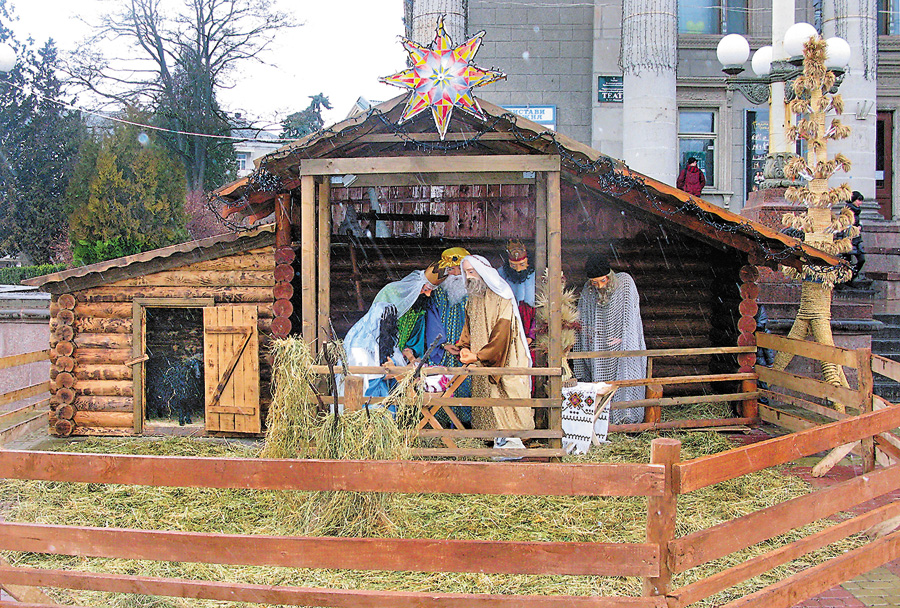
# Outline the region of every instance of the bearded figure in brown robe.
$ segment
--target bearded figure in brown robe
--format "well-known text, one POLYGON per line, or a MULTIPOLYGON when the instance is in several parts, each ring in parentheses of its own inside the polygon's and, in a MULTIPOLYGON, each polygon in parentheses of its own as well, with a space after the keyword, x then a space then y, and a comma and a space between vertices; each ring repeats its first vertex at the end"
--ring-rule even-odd
MULTIPOLYGON (((464 328, 457 344, 460 348, 460 359, 463 364, 477 364, 487 367, 531 367, 531 359, 516 301, 511 289, 485 259, 479 256, 468 256, 463 260, 462 267, 467 282, 468 298, 464 328)), ((498 406, 490 408, 473 408, 473 427, 482 429, 529 430, 534 428, 533 410, 529 407, 498 406)), ((530 376, 503 375, 473 376, 472 396, 499 399, 530 399, 530 376)), ((524 448, 521 439, 498 437, 494 447, 524 448)))

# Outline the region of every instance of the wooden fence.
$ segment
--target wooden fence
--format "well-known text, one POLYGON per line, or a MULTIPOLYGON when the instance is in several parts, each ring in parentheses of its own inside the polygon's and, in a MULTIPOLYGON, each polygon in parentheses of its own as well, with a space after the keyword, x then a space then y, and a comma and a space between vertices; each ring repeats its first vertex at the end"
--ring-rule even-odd
MULTIPOLYGON (((28 403, 17 405, 11 409, 0 411, 0 446, 4 445, 41 427, 46 427, 50 403, 50 380, 0 394, 0 409, 18 402, 28 401, 28 403)), ((49 360, 49 350, 39 351, 8 356, 0 358, 0 370, 10 370, 34 363, 49 360)))
MULTIPOLYGON (((663 462, 678 445, 672 440, 656 440, 652 464, 551 464, 403 461, 347 461, 224 459, 0 451, 0 478, 82 483, 268 490, 335 491, 543 496, 649 496, 649 513, 655 513, 656 505, 670 496, 671 465, 663 462)), ((126 559, 302 568, 427 572, 461 572, 644 577, 651 586, 662 570, 660 556, 661 518, 649 517, 647 543, 537 542, 404 538, 311 538, 100 528, 0 522, 0 550, 126 559)), ((497 606, 520 607, 665 608, 665 597, 600 597, 544 596, 303 588, 136 576, 125 574, 16 567, 0 564, 0 584, 16 595, 25 587, 50 587, 283 605, 367 607, 424 606, 497 606)), ((33 603, 56 606, 49 598, 35 597, 33 588, 28 596, 33 603)))
POLYGON ((660 377, 654 377, 653 365, 654 359, 721 355, 743 355, 756 353, 756 346, 737 346, 733 347, 715 347, 629 351, 573 352, 566 356, 570 360, 603 358, 647 357, 647 369, 645 378, 614 381, 616 387, 637 386, 647 386, 647 398, 640 400, 616 402, 611 407, 617 409, 640 407, 647 408, 644 423, 611 425, 608 432, 639 432, 670 429, 705 428, 752 424, 759 422, 755 402, 759 394, 756 388, 757 375, 753 373, 731 373, 660 377), (741 417, 729 418, 674 420, 660 423, 661 408, 711 402, 740 402, 741 417), (742 391, 736 393, 704 394, 670 397, 664 397, 665 387, 680 385, 707 385, 714 382, 740 382, 742 391))
MULTIPOLYGON (((463 398, 454 396, 455 388, 459 385, 454 382, 442 393, 428 393, 423 396, 423 416, 417 428, 418 436, 424 438, 439 438, 445 447, 416 448, 414 455, 440 458, 451 457, 495 457, 498 453, 490 448, 467 448, 458 446, 456 441, 463 438, 490 439, 497 437, 517 437, 523 439, 543 439, 548 441, 550 447, 535 447, 523 449, 504 449, 503 455, 513 457, 561 457, 565 455, 562 445, 561 409, 562 405, 561 399, 463 398), (550 429, 523 430, 501 429, 484 430, 464 428, 452 408, 463 407, 482 408, 499 406, 510 407, 548 408, 550 412, 550 429), (437 416, 441 410, 456 428, 446 428, 439 423, 437 416)), ((514 368, 504 367, 452 367, 426 366, 421 369, 422 375, 448 375, 460 381, 470 376, 509 375, 536 377, 542 376, 559 378, 562 374, 562 368, 544 367, 514 368)), ((363 397, 363 383, 358 374, 404 374, 415 369, 411 367, 388 368, 384 367, 350 366, 346 371, 354 376, 344 377, 344 395, 338 402, 350 411, 369 405, 380 405, 384 399, 363 397)), ((313 366, 313 373, 323 374, 330 373, 326 366, 313 366)), ((338 366, 335 371, 340 374, 346 370, 338 366)))
MULTIPOLYGON (((739 355, 757 352, 754 346, 721 347, 627 351, 582 352, 569 354, 567 359, 613 358, 646 356, 648 360, 647 377, 613 382, 617 386, 647 386, 647 398, 637 401, 618 402, 612 405, 614 409, 642 407, 648 408, 644 423, 610 426, 610 432, 637 432, 668 429, 723 427, 752 424, 759 421, 755 406, 756 397, 756 373, 701 374, 684 376, 658 377, 653 376, 653 360, 660 358, 691 357, 710 355, 739 355), (681 420, 660 422, 660 408, 674 406, 713 402, 740 402, 742 415, 738 417, 701 420, 681 420), (663 397, 665 387, 679 385, 708 385, 713 382, 741 382, 743 391, 735 393, 663 397), (748 410, 746 403, 754 403, 748 410)), ((448 457, 492 457, 497 453, 488 448, 465 448, 457 446, 456 441, 463 438, 490 439, 497 437, 514 437, 546 440, 550 447, 504 450, 504 456, 541 457, 560 457, 566 455, 561 445, 563 434, 561 423, 562 400, 544 398, 522 399, 461 398, 454 396, 452 388, 443 394, 431 393, 424 395, 424 414, 418 432, 419 437, 438 438, 444 442, 444 447, 420 448, 414 451, 415 456, 448 457), (548 429, 526 430, 495 429, 489 430, 467 429, 457 420, 452 408, 467 407, 477 408, 499 407, 547 408, 550 412, 548 429), (444 428, 437 422, 436 415, 442 409, 455 428, 444 428)), ((546 367, 519 368, 443 367, 426 366, 420 371, 424 375, 442 374, 460 377, 480 375, 525 375, 533 377, 558 377, 562 375, 562 368, 546 367)), ((362 396, 362 385, 352 383, 345 388, 345 395, 338 401, 349 409, 381 404, 382 398, 367 399, 362 396)), ((412 367, 398 368, 350 366, 346 371, 350 374, 401 374, 410 371, 412 367)), ((313 373, 329 374, 327 366, 313 366, 313 373)), ((343 368, 339 367, 335 371, 342 374, 343 368)))
MULTIPOLYGON (((761 366, 755 368, 761 382, 766 384, 759 392, 769 403, 760 406, 761 419, 792 431, 799 431, 815 427, 824 421, 843 420, 855 414, 869 412, 893 405, 873 393, 875 373, 900 382, 900 363, 871 353, 871 349, 865 348, 853 350, 806 341, 795 340, 758 332, 757 339, 759 347, 784 352, 816 362, 829 362, 852 371, 851 376, 856 375, 855 388, 838 387, 817 379, 761 366), (841 404, 846 411, 838 411, 834 404, 841 404)), ((852 447, 853 451, 863 456, 866 470, 872 470, 877 459, 883 465, 900 462, 900 436, 891 430, 886 430, 852 447)))
MULTIPOLYGON (((593 464, 225 459, 0 451, 0 478, 82 483, 265 490, 335 491, 543 496, 647 496, 646 539, 643 543, 539 542, 406 538, 312 538, 104 528, 0 522, 0 550, 122 559, 282 567, 425 572, 466 572, 643 577, 643 597, 548 596, 308 588, 139 576, 121 573, 15 567, 0 561, 0 584, 16 597, 36 606, 57 606, 39 588, 48 587, 239 602, 319 606, 419 606, 464 607, 479 606, 631 608, 683 608, 824 546, 900 518, 900 503, 891 503, 826 528, 692 583, 673 589, 673 576, 900 489, 900 465, 894 465, 681 537, 675 536, 679 495, 883 433, 900 425, 900 406, 891 406, 777 438, 681 463, 679 440, 654 439, 649 464, 593 464)), ((726 608, 785 608, 900 556, 900 532, 889 532, 886 536, 727 604, 726 608)))

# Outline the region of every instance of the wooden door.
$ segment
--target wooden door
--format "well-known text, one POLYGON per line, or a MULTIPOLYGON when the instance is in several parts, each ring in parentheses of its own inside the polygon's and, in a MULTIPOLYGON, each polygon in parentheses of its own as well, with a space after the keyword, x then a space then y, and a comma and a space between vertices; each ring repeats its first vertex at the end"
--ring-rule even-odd
POLYGON ((887 111, 878 111, 877 116, 876 145, 876 200, 879 205, 879 211, 885 220, 890 220, 892 215, 892 201, 893 163, 892 155, 893 139, 893 112, 887 111))
POLYGON ((213 432, 261 433, 261 423, 259 403, 259 346, 257 324, 257 310, 255 306, 218 306, 204 308, 205 415, 206 431, 213 432))

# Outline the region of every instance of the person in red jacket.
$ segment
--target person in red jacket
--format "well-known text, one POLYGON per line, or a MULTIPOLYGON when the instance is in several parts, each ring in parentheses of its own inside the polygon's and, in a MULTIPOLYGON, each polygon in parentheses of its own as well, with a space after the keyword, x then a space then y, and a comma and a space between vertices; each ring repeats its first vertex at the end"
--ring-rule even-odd
POLYGON ((698 167, 697 159, 693 157, 689 157, 685 166, 681 171, 676 182, 676 187, 695 196, 701 196, 706 180, 702 170, 698 167))

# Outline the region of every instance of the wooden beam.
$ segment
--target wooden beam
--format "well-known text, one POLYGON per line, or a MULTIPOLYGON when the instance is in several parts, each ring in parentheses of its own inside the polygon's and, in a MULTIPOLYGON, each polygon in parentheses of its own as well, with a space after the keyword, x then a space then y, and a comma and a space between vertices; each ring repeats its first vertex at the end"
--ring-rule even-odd
POLYGON ((759 422, 759 418, 726 418, 722 419, 694 419, 676 420, 664 422, 636 423, 632 424, 612 425, 608 427, 610 433, 617 432, 629 433, 642 432, 650 432, 658 430, 675 429, 695 429, 727 427, 753 425, 759 422))
POLYGON ((511 171, 520 172, 541 171, 560 172, 560 157, 552 155, 480 155, 478 156, 401 157, 341 158, 308 159, 300 161, 300 175, 390 174, 441 173, 463 173, 502 172, 511 171))
POLYGON ((900 407, 884 409, 820 426, 815 428, 718 453, 702 457, 676 465, 676 476, 679 482, 679 493, 685 493, 750 473, 796 460, 836 446, 886 431, 900 426, 900 407))
POLYGON ((536 281, 540 281, 547 267, 547 184, 546 173, 540 172, 535 174, 535 220, 536 224, 535 229, 535 263, 536 281))
POLYGON ((659 548, 653 544, 574 542, 534 542, 401 538, 348 538, 252 535, 82 527, 0 522, 0 546, 5 550, 48 554, 142 560, 296 568, 311 568, 427 572, 480 572, 498 574, 576 575, 601 576, 656 576, 659 571, 659 548))
POLYGON ((886 377, 896 382, 900 382, 900 362, 894 361, 885 357, 872 354, 872 370, 873 372, 886 377))
POLYGON ((13 584, 70 588, 118 593, 130 593, 258 604, 301 606, 329 606, 337 608, 387 608, 421 606, 432 606, 444 608, 666 608, 665 598, 645 598, 606 596, 538 596, 503 594, 476 594, 313 588, 218 582, 73 571, 16 568, 0 568, 0 577, 13 584))
POLYGON ((856 351, 823 344, 813 341, 792 339, 764 332, 757 332, 757 347, 766 348, 816 360, 854 368, 858 366, 857 355, 856 351))
POLYGON ((318 186, 318 241, 316 267, 318 272, 317 312, 317 332, 320 348, 329 338, 328 329, 330 325, 331 283, 331 248, 332 214, 330 198, 331 187, 330 180, 326 178, 318 186))
POLYGON ((234 459, 61 453, 3 450, 0 454, 0 478, 83 483, 104 483, 166 487, 201 487, 227 489, 425 493, 505 494, 547 496, 654 496, 662 492, 664 467, 648 464, 561 464, 344 460, 234 459))
POLYGON ((677 495, 673 477, 673 465, 680 460, 681 442, 670 438, 656 438, 651 443, 651 463, 665 466, 666 478, 663 495, 648 498, 646 533, 648 542, 658 546, 660 560, 659 573, 656 577, 645 578, 643 585, 643 596, 666 597, 671 587, 672 573, 668 563, 669 544, 675 537, 677 495))
MULTIPOLYGON (((491 376, 500 374, 513 375, 546 376, 561 376, 562 372, 560 368, 543 367, 454 367, 424 366, 421 370, 421 375, 454 375, 491 376)), ((390 368, 373 366, 350 366, 346 369, 346 373, 355 374, 403 374, 414 371, 415 367, 411 366, 390 368)), ((309 370, 315 374, 326 374, 331 373, 327 365, 312 365, 309 370)), ((345 373, 345 369, 341 366, 335 366, 334 373, 345 373)))
POLYGON ((755 369, 761 381, 765 382, 770 386, 778 386, 809 395, 828 398, 835 402, 841 403, 847 406, 860 407, 861 403, 860 394, 852 389, 836 386, 826 382, 799 376, 787 372, 779 371, 763 366, 756 365, 755 369))
MULTIPOLYGON (((38 605, 43 604, 50 606, 56 605, 52 598, 45 594, 38 588, 30 586, 21 586, 10 584, 4 582, 1 586, 10 595, 19 602, 26 602, 38 605)), ((0 557, 0 567, 10 569, 16 568, 9 563, 5 558, 0 557)))
MULTIPOLYGON (((855 352, 858 363, 858 393, 860 401, 860 406, 863 413, 873 412, 873 400, 874 380, 872 366, 872 355, 871 348, 859 348, 855 352)), ((875 467, 876 462, 875 443, 873 437, 864 437, 862 441, 863 468, 865 472, 871 472, 875 467)))
POLYGON ((302 175, 301 180, 301 246, 300 250, 301 284, 301 295, 302 337, 315 353, 315 341, 317 334, 315 325, 317 320, 316 307, 317 294, 316 251, 316 232, 317 226, 315 214, 316 208, 316 186, 315 177, 311 175, 302 175))
POLYGON ((34 352, 7 356, 0 358, 0 369, 5 369, 30 363, 49 360, 50 356, 50 350, 43 350, 34 352))
POLYGON ((716 354, 733 354, 756 353, 756 346, 735 346, 733 347, 708 347, 673 349, 661 349, 630 351, 609 351, 573 352, 568 354, 567 359, 571 360, 578 359, 607 358, 638 357, 642 356, 651 357, 671 357, 716 354))
MULTIPOLYGON (((447 447, 443 448, 415 448, 411 450, 411 455, 417 457, 446 458, 492 458, 497 456, 497 452, 491 450, 494 448, 472 448, 447 447)), ((505 448, 502 456, 512 458, 561 458, 567 455, 563 448, 527 448, 523 449, 505 448)), ((450 440, 453 436, 442 434, 441 439, 450 440)))
MULTIPOLYGON (((535 177, 530 177, 531 173, 517 172, 490 172, 486 173, 432 173, 410 174, 370 174, 358 175, 351 185, 359 188, 375 187, 408 186, 435 186, 497 184, 511 185, 520 184, 535 184, 535 177)), ((332 187, 342 187, 341 183, 335 183, 332 187)))
POLYGON ((19 389, 0 395, 0 405, 4 405, 28 398, 37 396, 47 392, 50 390, 50 381, 44 382, 19 389))
MULTIPOLYGON (((562 335, 562 273, 561 256, 562 258, 560 173, 557 169, 546 173, 547 260, 548 280, 549 328, 548 367, 561 367, 563 354, 562 335)), ((551 376, 548 383, 549 388, 548 397, 562 402, 562 377, 551 376)), ((562 410, 552 408, 549 413, 549 428, 553 430, 562 430, 562 410)), ((561 440, 551 439, 549 444, 551 448, 562 448, 561 440)))
POLYGON ((477 133, 473 132, 457 132, 447 133, 443 139, 438 133, 370 133, 357 138, 354 143, 368 144, 373 143, 403 143, 409 141, 421 142, 458 141, 469 141, 476 137, 480 141, 516 141, 517 137, 514 133, 494 132, 477 133))

